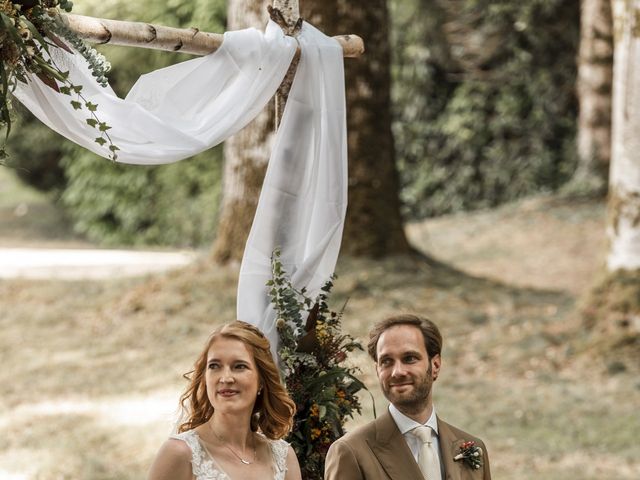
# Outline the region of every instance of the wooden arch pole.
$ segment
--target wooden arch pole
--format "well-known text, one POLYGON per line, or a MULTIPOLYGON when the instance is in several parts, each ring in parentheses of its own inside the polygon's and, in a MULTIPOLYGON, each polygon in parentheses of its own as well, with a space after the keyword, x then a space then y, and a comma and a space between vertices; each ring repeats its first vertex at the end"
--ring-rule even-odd
MULTIPOLYGON (((271 19, 280 25, 281 28, 289 35, 296 36, 301 27, 301 19, 299 13, 299 0, 273 0, 273 6, 268 8, 271 19)), ((300 53, 298 49, 275 97, 275 123, 277 129, 280 124, 288 96, 296 71, 300 56, 300 53)))
MULTIPOLYGON (((65 24, 81 38, 90 43, 130 46, 200 55, 205 55, 216 51, 222 43, 223 38, 222 34, 202 32, 195 28, 181 29, 146 23, 104 19, 72 14, 59 14, 65 24)), ((345 58, 353 58, 360 56, 364 51, 364 44, 361 38, 356 35, 349 34, 333 37, 339 42, 343 49, 345 58)))

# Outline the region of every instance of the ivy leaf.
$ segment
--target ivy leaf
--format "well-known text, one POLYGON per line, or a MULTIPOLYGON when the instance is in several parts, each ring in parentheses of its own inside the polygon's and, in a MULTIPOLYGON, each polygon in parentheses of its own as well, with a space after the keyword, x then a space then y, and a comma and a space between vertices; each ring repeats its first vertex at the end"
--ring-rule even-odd
POLYGON ((97 137, 94 141, 100 145, 100 146, 104 146, 107 143, 105 139, 101 137, 97 137))
POLYGON ((96 128, 98 121, 90 118, 91 119, 86 119, 86 123, 92 127, 92 128, 96 128))
POLYGON ((109 126, 104 122, 100 122, 99 125, 99 130, 102 132, 104 132, 112 128, 109 126))
POLYGON ((62 86, 61 88, 60 86, 59 92, 66 95, 71 95, 71 88, 67 86, 62 86))
POLYGON ((80 102, 72 100, 70 103, 71 103, 72 107, 76 110, 80 110, 82 108, 82 104, 80 102))
POLYGON ((97 109, 98 105, 91 102, 86 102, 85 105, 90 112, 94 112, 98 110, 97 109))

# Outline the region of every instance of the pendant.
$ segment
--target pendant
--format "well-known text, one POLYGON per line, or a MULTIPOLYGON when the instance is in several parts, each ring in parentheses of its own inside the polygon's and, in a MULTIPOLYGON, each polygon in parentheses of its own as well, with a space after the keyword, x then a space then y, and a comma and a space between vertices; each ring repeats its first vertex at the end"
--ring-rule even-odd
POLYGON ((249 465, 252 463, 248 461, 241 458, 240 459, 240 460, 243 464, 248 465, 249 465))

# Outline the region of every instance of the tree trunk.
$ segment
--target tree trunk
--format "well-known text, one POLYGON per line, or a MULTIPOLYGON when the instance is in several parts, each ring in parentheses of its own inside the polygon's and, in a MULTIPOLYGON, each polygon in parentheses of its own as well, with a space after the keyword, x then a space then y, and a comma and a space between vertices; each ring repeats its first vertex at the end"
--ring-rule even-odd
POLYGON ((567 189, 579 193, 588 193, 605 194, 607 186, 609 165, 611 156, 611 110, 612 106, 611 89, 613 73, 613 23, 611 7, 611 0, 582 0, 581 21, 581 35, 578 62, 578 83, 577 87, 580 110, 578 121, 577 146, 578 162, 577 169, 567 189))
POLYGON ((602 355, 618 363, 616 368, 636 368, 640 359, 640 135, 640 48, 640 0, 612 0, 614 43, 613 91, 612 102, 612 136, 607 227, 609 246, 607 261, 608 274, 599 280, 583 302, 582 314, 585 324, 593 333, 593 341, 602 355))
MULTIPOLYGON (((214 259, 219 263, 237 262, 241 260, 248 235, 255 212, 274 137, 274 107, 272 101, 268 106, 245 128, 224 143, 224 162, 222 202, 220 218, 212 253, 214 259)), ((250 27, 263 28, 268 19, 267 6, 271 4, 271 0, 228 0, 228 30, 236 30, 250 27)))
POLYGON ((614 0, 615 42, 615 53, 613 97, 613 136, 609 191, 609 206, 607 230, 610 243, 607 265, 610 272, 618 270, 640 270, 640 71, 640 1, 614 0))
POLYGON ((385 255, 408 252, 410 248, 404 233, 400 211, 398 174, 395 167, 394 144, 391 129, 390 78, 389 14, 386 0, 305 0, 300 6, 302 17, 329 35, 342 31, 354 32, 365 39, 366 52, 360 59, 345 61, 349 166, 349 202, 342 246, 343 253, 359 256, 379 257, 385 255))

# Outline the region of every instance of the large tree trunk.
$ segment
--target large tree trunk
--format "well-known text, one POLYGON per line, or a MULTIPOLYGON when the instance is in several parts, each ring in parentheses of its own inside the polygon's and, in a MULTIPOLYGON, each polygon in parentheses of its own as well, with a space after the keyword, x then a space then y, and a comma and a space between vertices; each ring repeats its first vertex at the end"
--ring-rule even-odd
POLYGON ((404 233, 400 210, 398 177, 395 165, 393 137, 391 131, 389 15, 386 0, 305 0, 300 3, 301 16, 329 35, 344 31, 353 32, 363 37, 366 51, 362 58, 345 61, 347 108, 349 167, 349 203, 341 252, 354 255, 376 257, 409 251, 409 246, 404 233))
POLYGON ((580 107, 578 122, 577 145, 578 167, 567 189, 579 193, 588 193, 605 194, 607 187, 608 173, 611 154, 611 110, 612 106, 611 89, 613 73, 613 23, 611 7, 611 0, 582 0, 581 21, 581 36, 578 61, 578 95, 580 107))
POLYGON ((613 114, 613 136, 609 191, 609 207, 608 232, 610 246, 607 262, 609 271, 640 269, 640 71, 640 1, 613 0, 616 36, 615 43, 613 114))
POLYGON ((600 279, 583 302, 582 314, 586 324, 594 333, 594 340, 602 354, 619 364, 628 361, 631 368, 636 369, 640 361, 640 138, 640 18, 640 0, 612 0, 612 7, 615 31, 612 110, 612 137, 607 226, 609 245, 607 261, 608 275, 600 279))
MULTIPOLYGON (((241 260, 247 238, 255 212, 274 137, 274 107, 272 101, 269 106, 262 112, 245 128, 224 143, 224 165, 221 214, 212 253, 214 259, 220 263, 224 263, 241 260)), ((236 30, 250 27, 263 28, 268 18, 267 7, 272 2, 268 0, 228 0, 228 30, 236 30)))

